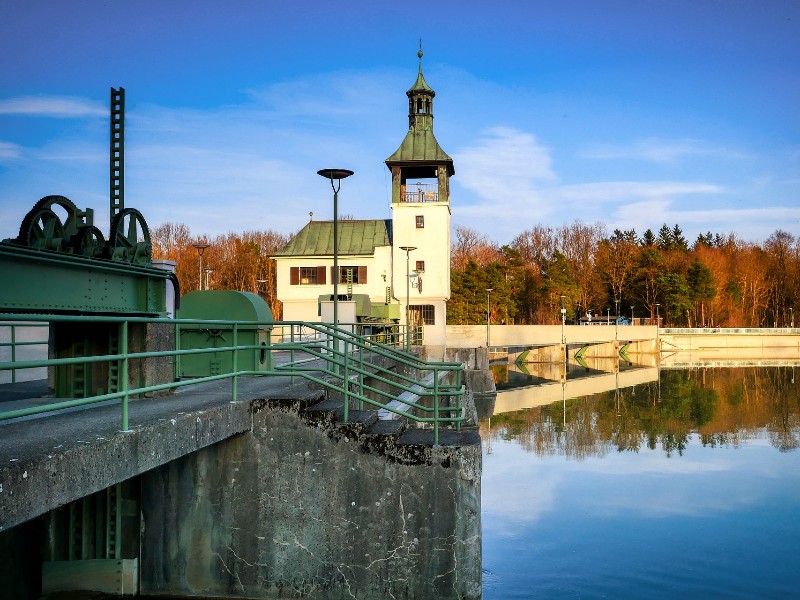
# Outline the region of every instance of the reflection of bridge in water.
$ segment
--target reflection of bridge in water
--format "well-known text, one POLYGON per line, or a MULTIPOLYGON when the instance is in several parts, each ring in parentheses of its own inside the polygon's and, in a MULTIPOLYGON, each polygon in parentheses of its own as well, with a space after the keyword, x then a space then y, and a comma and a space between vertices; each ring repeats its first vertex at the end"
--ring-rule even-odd
POLYGON ((497 391, 493 412, 494 415, 548 405, 555 402, 634 386, 658 380, 658 366, 643 366, 620 370, 617 359, 595 359, 581 364, 571 361, 570 365, 525 365, 525 369, 530 375, 552 380, 544 383, 502 390, 497 391), (575 374, 582 369, 589 369, 584 376, 575 374))

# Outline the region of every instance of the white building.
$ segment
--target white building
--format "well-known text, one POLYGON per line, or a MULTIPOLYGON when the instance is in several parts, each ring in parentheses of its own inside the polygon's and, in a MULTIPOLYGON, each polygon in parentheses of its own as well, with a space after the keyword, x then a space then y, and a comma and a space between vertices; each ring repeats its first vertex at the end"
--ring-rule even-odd
MULTIPOLYGON (((445 345, 446 303, 450 296, 450 178, 454 173, 453 161, 440 147, 433 133, 433 102, 435 94, 423 78, 421 50, 417 80, 407 92, 409 111, 408 131, 401 145, 385 162, 392 175, 391 219, 342 221, 338 222, 339 304, 339 319, 341 323, 353 322, 351 318, 364 321, 389 320, 405 324, 407 320, 414 324, 424 323, 424 340, 426 345, 441 346, 445 345), (348 304, 347 299, 359 300, 348 304)), ((329 313, 319 299, 333 300, 333 221, 311 221, 275 256, 277 267, 277 297, 283 304, 283 320, 319 321, 329 313)))

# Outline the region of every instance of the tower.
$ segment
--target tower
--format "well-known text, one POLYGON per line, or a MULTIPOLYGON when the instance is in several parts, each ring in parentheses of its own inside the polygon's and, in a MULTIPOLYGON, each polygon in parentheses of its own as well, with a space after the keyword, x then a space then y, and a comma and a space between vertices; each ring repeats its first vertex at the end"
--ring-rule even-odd
POLYGON ((400 311, 404 322, 408 313, 411 324, 424 324, 426 345, 445 345, 446 303, 450 296, 450 178, 455 172, 452 158, 443 151, 433 133, 433 104, 435 93, 425 80, 422 69, 422 50, 420 44, 418 76, 414 84, 406 93, 408 100, 408 131, 401 145, 385 162, 392 175, 392 281, 395 295, 405 309, 407 288, 406 269, 408 255, 413 285, 409 292, 408 310, 400 311), (408 252, 403 248, 415 248, 408 252))

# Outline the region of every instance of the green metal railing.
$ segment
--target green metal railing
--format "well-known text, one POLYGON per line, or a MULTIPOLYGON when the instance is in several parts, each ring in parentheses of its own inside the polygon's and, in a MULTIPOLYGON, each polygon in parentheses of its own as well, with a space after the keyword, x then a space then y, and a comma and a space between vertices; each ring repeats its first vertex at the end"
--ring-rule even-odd
MULTIPOLYGON (((341 395, 343 399, 343 420, 349 422, 351 410, 362 409, 366 406, 383 409, 415 422, 432 426, 434 431, 434 443, 438 445, 440 428, 445 425, 459 429, 464 419, 461 401, 463 394, 463 364, 456 362, 428 362, 377 339, 381 336, 366 337, 323 323, 285 322, 275 323, 244 321, 54 315, 28 315, 0 314, 0 321, 11 323, 25 322, 106 324, 118 327, 119 348, 116 353, 25 361, 0 362, 0 371, 101 363, 114 364, 119 374, 117 390, 82 398, 71 398, 4 412, 0 403, 0 421, 118 399, 121 404, 121 429, 129 431, 129 401, 131 397, 230 378, 232 400, 238 397, 238 378, 242 376, 286 376, 303 378, 341 395), (182 356, 231 353, 231 369, 216 374, 152 385, 129 388, 129 370, 131 361, 174 358, 177 370, 182 356), (130 326, 164 323, 175 327, 176 346, 174 350, 133 352, 129 348, 130 326), (181 327, 220 329, 232 332, 230 344, 222 347, 180 348, 181 327), (265 370, 245 370, 238 367, 244 352, 269 357, 265 370), (266 335, 264 342, 239 344, 239 333, 245 330, 264 329, 277 335, 266 335), (404 395, 401 408, 387 405, 404 395), (419 397, 419 401, 410 400, 409 395, 419 397)), ((251 360, 254 365, 264 361, 251 360)), ((390 341, 402 341, 400 337, 390 341)))
MULTIPOLYGON (((46 331, 42 337, 44 339, 34 340, 21 340, 18 334, 20 330, 25 331, 30 331, 36 329, 47 329, 49 324, 38 322, 28 322, 27 320, 22 322, 0 322, 0 349, 5 348, 9 348, 10 352, 10 362, 14 363, 18 361, 18 349, 39 346, 45 346, 44 354, 46 355, 46 348, 48 344, 48 335, 46 331)), ((19 369, 11 368, 10 371, 11 375, 10 382, 15 384, 17 380, 16 375, 19 369)))

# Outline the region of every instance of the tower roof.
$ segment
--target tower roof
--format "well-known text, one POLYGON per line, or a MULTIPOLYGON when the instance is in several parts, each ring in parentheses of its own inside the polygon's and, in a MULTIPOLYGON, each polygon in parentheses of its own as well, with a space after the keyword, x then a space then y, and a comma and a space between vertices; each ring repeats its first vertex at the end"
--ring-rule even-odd
POLYGON ((432 100, 435 95, 434 91, 425 80, 422 68, 422 58, 423 54, 420 42, 418 75, 414 84, 406 93, 409 99, 409 129, 403 141, 399 147, 385 162, 390 170, 395 165, 413 168, 407 174, 413 177, 429 177, 434 167, 443 165, 447 167, 449 175, 453 175, 455 171, 452 158, 441 148, 433 132, 433 113, 432 100))

